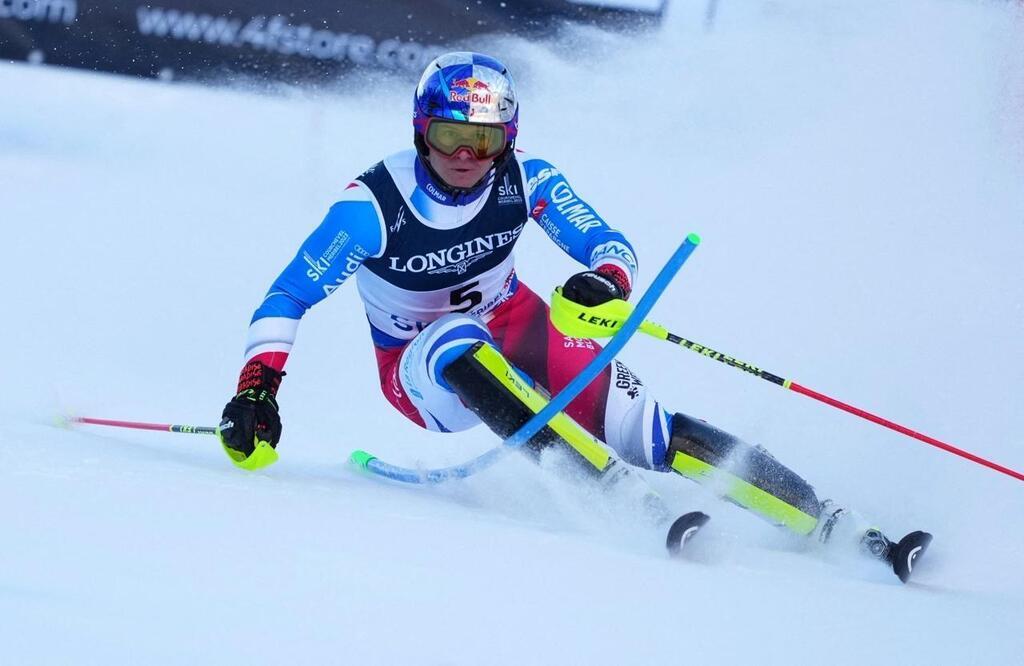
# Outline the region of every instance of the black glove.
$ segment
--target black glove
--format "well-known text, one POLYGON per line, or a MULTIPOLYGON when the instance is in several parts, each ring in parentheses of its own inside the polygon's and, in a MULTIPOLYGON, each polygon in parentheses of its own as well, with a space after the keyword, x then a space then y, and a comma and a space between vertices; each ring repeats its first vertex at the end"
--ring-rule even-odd
POLYGON ((595 271, 588 271, 575 274, 568 279, 562 289, 562 296, 576 303, 587 307, 600 305, 614 299, 628 300, 630 291, 626 278, 616 269, 607 269, 603 267, 595 271))
POLYGON ((220 439, 225 447, 241 454, 247 459, 253 452, 258 442, 267 442, 274 449, 281 438, 282 427, 275 395, 285 373, 252 359, 243 369, 240 376, 237 395, 224 407, 219 430, 220 439))

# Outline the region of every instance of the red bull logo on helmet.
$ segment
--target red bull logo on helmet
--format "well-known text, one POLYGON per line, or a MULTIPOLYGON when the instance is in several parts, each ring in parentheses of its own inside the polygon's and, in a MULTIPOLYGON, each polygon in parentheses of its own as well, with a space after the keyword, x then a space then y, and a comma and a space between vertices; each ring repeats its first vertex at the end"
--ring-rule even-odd
POLYGON ((474 77, 466 77, 468 78, 455 79, 451 84, 451 89, 449 93, 449 100, 453 102, 480 104, 491 104, 493 97, 489 85, 485 82, 474 77))

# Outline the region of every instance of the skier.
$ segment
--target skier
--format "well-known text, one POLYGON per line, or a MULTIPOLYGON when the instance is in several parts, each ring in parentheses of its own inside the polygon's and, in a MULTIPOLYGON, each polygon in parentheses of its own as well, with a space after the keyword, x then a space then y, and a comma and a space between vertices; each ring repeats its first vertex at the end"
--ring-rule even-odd
MULTIPOLYGON (((548 305, 517 277, 512 249, 531 217, 559 247, 586 268, 565 280, 561 295, 577 305, 593 306, 630 296, 639 266, 633 246, 582 199, 555 165, 516 149, 519 104, 512 76, 497 59, 476 53, 458 52, 440 56, 428 65, 414 93, 414 149, 390 155, 352 181, 273 284, 251 320, 237 392, 224 409, 218 436, 233 463, 248 470, 274 463, 281 434, 277 395, 300 320, 304 313, 355 275, 368 320, 383 393, 396 410, 422 428, 443 432, 462 431, 483 422, 502 438, 517 430, 547 399, 560 390, 601 350, 592 340, 564 336, 550 324, 548 305)), ((642 468, 675 472, 701 481, 713 473, 726 480, 725 495, 766 519, 827 541, 844 509, 817 499, 810 485, 767 453, 697 419, 666 410, 626 366, 616 360, 564 410, 571 419, 554 420, 528 443, 532 452, 558 445, 597 477, 609 476, 618 459, 642 468)), ((874 529, 863 541, 883 559, 891 558, 895 546, 874 529)))

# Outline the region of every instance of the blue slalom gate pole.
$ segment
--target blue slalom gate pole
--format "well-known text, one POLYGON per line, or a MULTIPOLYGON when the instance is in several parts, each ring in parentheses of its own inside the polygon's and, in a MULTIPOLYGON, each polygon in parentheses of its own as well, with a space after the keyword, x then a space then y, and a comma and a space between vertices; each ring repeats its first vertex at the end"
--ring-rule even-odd
POLYGON ((594 359, 558 394, 517 431, 503 441, 501 445, 471 460, 456 466, 434 469, 417 469, 400 467, 380 460, 366 451, 354 451, 350 457, 350 462, 377 475, 401 482, 417 484, 435 484, 454 479, 465 478, 491 466, 507 452, 519 448, 539 431, 585 389, 614 358, 638 329, 667 287, 700 242, 699 235, 691 233, 684 240, 660 271, 621 328, 594 359))

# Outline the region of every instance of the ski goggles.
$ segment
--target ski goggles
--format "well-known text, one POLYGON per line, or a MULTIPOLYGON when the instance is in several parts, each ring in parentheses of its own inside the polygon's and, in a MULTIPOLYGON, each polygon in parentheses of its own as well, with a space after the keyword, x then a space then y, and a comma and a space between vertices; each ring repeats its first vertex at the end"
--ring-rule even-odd
POLYGON ((462 147, 469 148, 478 160, 496 157, 506 148, 506 129, 504 125, 457 122, 435 119, 431 119, 427 126, 425 141, 430 147, 447 156, 452 156, 462 147))

